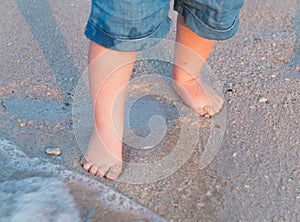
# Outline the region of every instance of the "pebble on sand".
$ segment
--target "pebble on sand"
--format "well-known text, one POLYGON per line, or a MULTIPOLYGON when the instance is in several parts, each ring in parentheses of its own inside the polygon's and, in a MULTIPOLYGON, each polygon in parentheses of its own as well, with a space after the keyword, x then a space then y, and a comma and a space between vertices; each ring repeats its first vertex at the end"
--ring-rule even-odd
POLYGON ((221 188, 221 185, 216 185, 215 188, 218 192, 221 188))
POLYGON ((245 184, 244 187, 246 189, 250 189, 252 187, 249 185, 245 184))
POLYGON ((20 124, 19 125, 20 128, 25 128, 26 127, 26 123, 22 123, 20 124))
POLYGON ((266 98, 262 97, 259 99, 260 104, 261 103, 266 103, 268 100, 266 98))
POLYGON ((46 153, 49 155, 54 155, 59 156, 61 154, 61 150, 58 148, 50 149, 49 147, 47 150, 46 148, 46 153))

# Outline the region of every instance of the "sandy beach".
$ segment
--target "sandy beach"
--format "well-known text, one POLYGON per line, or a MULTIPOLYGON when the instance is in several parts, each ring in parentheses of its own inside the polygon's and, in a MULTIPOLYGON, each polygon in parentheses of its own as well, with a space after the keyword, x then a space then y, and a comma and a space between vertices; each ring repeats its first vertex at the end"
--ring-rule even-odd
POLYGON ((300 94, 300 2, 296 0, 286 1, 247 1, 241 13, 241 25, 238 33, 231 39, 217 43, 202 74, 204 79, 224 97, 225 107, 219 115, 210 119, 200 117, 183 104, 172 88, 170 80, 172 61, 176 13, 171 10, 170 15, 173 25, 166 39, 156 46, 139 54, 128 90, 124 142, 124 173, 117 181, 111 182, 99 177, 94 177, 83 171, 78 161, 85 151, 91 130, 93 117, 87 82, 87 60, 88 42, 83 33, 90 9, 90 2, 86 0, 59 1, 47 0, 9 0, 0 4, 0 176, 0 201, 0 221, 246 221, 300 221, 300 94))

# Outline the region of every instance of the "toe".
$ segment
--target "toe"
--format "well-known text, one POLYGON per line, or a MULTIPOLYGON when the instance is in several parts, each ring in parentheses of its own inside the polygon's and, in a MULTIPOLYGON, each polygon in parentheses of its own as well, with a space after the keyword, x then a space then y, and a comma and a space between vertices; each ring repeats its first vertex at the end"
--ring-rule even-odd
POLYGON ((84 156, 80 161, 80 163, 82 167, 83 168, 85 168, 83 169, 89 172, 92 167, 92 165, 84 156))
POLYGON ((93 165, 91 163, 87 162, 83 164, 82 167, 83 167, 85 171, 90 172, 93 167, 93 165))
POLYGON ((94 166, 91 166, 88 172, 96 176, 98 173, 98 168, 94 166))
POLYGON ((80 162, 81 165, 84 170, 94 175, 96 175, 98 171, 97 167, 93 166, 94 165, 90 162, 85 158, 85 157, 81 159, 80 162))
POLYGON ((109 180, 114 180, 118 178, 122 171, 122 167, 119 163, 118 165, 115 165, 109 168, 109 170, 105 176, 105 178, 107 178, 109 180))
POLYGON ((88 162, 86 158, 85 157, 80 157, 79 162, 79 163, 83 168, 83 165, 87 162, 88 162))
POLYGON ((212 116, 213 116, 219 113, 223 109, 224 105, 224 103, 222 99, 218 101, 217 101, 215 105, 214 104, 212 111, 211 109, 211 113, 208 114, 212 116))
POLYGON ((79 161, 79 162, 84 170, 96 176, 100 176, 105 178, 109 180, 114 180, 118 178, 122 171, 122 164, 118 164, 114 165, 111 167, 107 164, 103 164, 98 167, 95 165, 94 165, 84 157, 79 161))
POLYGON ((102 177, 105 177, 109 170, 109 166, 105 164, 101 165, 100 167, 98 167, 96 176, 97 175, 98 175, 102 177))
POLYGON ((211 110, 210 106, 203 106, 205 107, 200 107, 196 109, 197 113, 201 116, 203 117, 207 115, 209 115, 210 117, 211 110))

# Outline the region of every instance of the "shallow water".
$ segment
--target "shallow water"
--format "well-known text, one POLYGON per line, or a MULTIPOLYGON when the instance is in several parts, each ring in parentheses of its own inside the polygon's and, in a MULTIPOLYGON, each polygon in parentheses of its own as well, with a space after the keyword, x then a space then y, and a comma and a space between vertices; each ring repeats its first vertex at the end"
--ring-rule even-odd
POLYGON ((64 167, 52 164, 37 158, 29 158, 19 149, 9 141, 0 138, 0 157, 2 170, 0 172, 0 221, 107 221, 109 218, 114 220, 129 221, 139 220, 140 221, 165 221, 162 218, 124 196, 94 180, 68 170, 64 169, 64 167))
POLYGON ((50 218, 54 221, 79 221, 79 211, 76 209, 74 200, 66 184, 61 180, 56 178, 34 177, 5 181, 0 184, 0 199, 1 203, 5 203, 0 208, 0 213, 3 221, 32 221, 33 219, 36 221, 48 221, 50 218))

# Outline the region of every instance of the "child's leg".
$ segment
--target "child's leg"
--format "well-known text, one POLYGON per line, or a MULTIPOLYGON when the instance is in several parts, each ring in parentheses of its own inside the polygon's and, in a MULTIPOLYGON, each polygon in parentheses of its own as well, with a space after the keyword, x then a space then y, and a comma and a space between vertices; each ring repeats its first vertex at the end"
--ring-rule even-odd
POLYGON ((152 46, 166 35, 170 26, 171 22, 167 15, 169 10, 169 0, 152 1, 136 0, 127 1, 113 0, 107 1, 93 0, 91 11, 85 30, 85 35, 92 41, 90 46, 89 59, 90 90, 94 105, 95 117, 95 121, 93 133, 91 137, 83 166, 85 169, 93 174, 104 176, 110 179, 116 179, 121 172, 122 156, 122 139, 123 129, 125 89, 131 74, 136 53, 135 52, 152 46), (113 74, 109 79, 105 79, 113 70, 113 74), (106 54, 98 59, 95 59, 101 54, 106 54))
POLYGON ((89 58, 89 73, 90 91, 94 107, 94 128, 85 157, 83 164, 84 169, 93 174, 103 176, 112 180, 117 178, 120 174, 122 169, 122 142, 124 115, 124 104, 125 100, 126 86, 129 81, 136 56, 136 52, 123 52, 110 50, 93 42, 90 43, 89 58))
POLYGON ((186 104, 197 111, 201 115, 208 114, 210 117, 216 114, 222 109, 223 103, 222 98, 215 93, 212 89, 202 83, 200 79, 200 72, 204 62, 208 57, 216 40, 209 40, 201 37, 190 30, 184 23, 182 15, 178 15, 177 24, 177 30, 176 41, 177 43, 175 49, 175 60, 172 73, 172 76, 178 85, 174 87, 178 93, 186 104))

